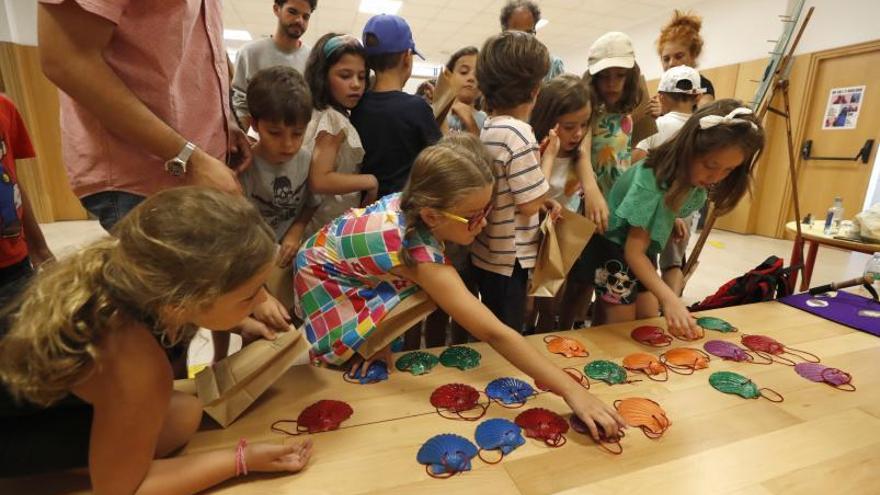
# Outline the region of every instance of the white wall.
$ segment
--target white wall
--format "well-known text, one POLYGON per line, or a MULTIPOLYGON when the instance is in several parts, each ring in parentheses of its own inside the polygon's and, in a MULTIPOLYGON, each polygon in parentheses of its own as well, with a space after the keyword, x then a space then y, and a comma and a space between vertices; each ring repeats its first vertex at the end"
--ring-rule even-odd
POLYGON ((36 16, 37 4, 36 0, 0 0, 0 41, 12 42, 23 45, 29 45, 36 46, 37 42, 36 16))
MULTIPOLYGON (((776 40, 782 32, 783 24, 778 16, 787 12, 792 0, 707 0, 693 6, 693 10, 703 17, 702 35, 704 39, 704 49, 699 61, 699 67, 710 68, 766 57, 774 45, 767 40, 776 40)), ((809 0, 805 2, 804 13, 811 6, 815 6, 815 11, 799 44, 798 53, 814 52, 876 39, 880 36, 880 0, 809 0)), ((639 25, 625 30, 633 40, 638 63, 648 79, 658 78, 662 73, 655 45, 661 26, 667 22, 665 18, 639 25)), ((586 55, 577 59, 564 59, 567 71, 578 74, 586 70, 586 55)))

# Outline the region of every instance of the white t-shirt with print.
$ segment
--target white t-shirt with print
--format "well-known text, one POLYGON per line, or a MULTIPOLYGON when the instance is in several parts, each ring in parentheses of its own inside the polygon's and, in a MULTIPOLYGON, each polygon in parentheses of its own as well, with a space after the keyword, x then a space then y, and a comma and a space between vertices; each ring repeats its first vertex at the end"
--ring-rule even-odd
POLYGON ((279 243, 304 207, 317 207, 321 201, 308 190, 308 179, 311 154, 303 147, 291 160, 279 165, 271 164, 254 153, 252 165, 240 175, 240 179, 245 195, 259 211, 261 215, 275 231, 276 239, 279 243))

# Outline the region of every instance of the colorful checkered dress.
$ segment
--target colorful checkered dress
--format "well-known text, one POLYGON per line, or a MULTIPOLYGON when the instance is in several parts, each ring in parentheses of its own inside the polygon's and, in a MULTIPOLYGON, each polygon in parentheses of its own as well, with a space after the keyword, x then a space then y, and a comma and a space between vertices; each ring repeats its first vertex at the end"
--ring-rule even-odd
MULTIPOLYGON (((306 241, 297 256, 294 283, 297 314, 305 320, 305 334, 312 346, 312 358, 333 365, 342 365, 351 357, 385 315, 402 300, 420 289, 410 281, 393 275, 389 270, 402 264, 399 254, 403 241, 406 221, 400 211, 400 194, 392 194, 364 209, 352 209, 328 224, 306 241)), ((418 230, 407 239, 407 248, 414 261, 429 263, 446 263, 442 245, 428 231, 418 230)))

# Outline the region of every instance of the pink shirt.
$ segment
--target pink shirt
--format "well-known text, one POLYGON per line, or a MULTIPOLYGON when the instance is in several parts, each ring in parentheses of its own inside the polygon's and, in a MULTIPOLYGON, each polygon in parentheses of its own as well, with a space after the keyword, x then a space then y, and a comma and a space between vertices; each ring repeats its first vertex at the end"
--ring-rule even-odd
MULTIPOLYGON (((165 0, 160 2, 125 0, 76 0, 81 8, 116 24, 115 32, 104 52, 106 62, 128 88, 157 116, 184 137, 212 156, 225 161, 228 139, 229 87, 228 70, 223 42, 222 6, 220 0, 165 0)), ((64 93, 60 92, 63 157, 73 190, 78 197, 105 191, 123 191, 146 196, 167 188, 184 185, 186 179, 173 177, 164 171, 165 158, 152 155, 106 128, 83 107, 64 93)), ((59 4, 65 0, 39 0, 48 4, 59 4)))

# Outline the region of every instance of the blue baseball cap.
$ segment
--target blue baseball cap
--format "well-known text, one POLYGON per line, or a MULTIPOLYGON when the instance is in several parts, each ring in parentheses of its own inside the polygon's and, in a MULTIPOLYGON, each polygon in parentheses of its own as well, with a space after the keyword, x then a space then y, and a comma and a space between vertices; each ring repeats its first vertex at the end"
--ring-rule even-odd
POLYGON ((379 55, 391 53, 398 53, 410 50, 424 60, 424 56, 417 51, 414 42, 411 29, 406 21, 401 16, 385 14, 378 14, 369 19, 363 30, 363 38, 367 55, 379 55), (374 35, 379 44, 371 47, 367 44, 368 35, 374 35))

